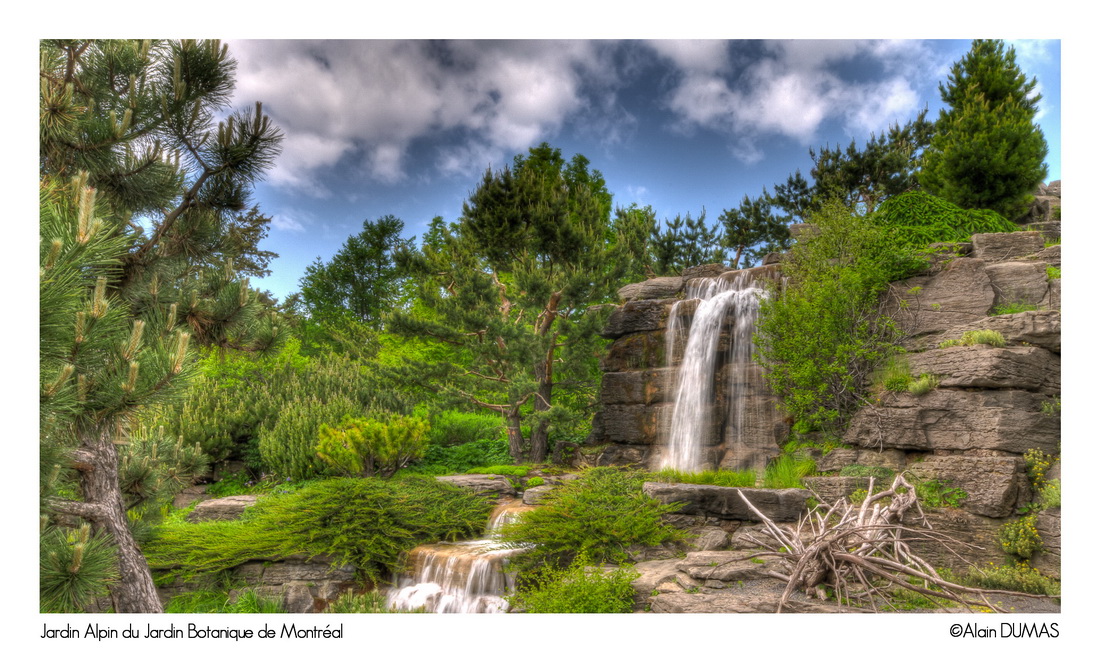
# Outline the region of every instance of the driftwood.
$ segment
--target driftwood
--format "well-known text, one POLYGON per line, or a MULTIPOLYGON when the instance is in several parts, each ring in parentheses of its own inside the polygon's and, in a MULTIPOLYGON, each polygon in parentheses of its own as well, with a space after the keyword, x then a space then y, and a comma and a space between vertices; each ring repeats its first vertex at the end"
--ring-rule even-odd
POLYGON ((892 593, 899 588, 966 607, 979 606, 998 612, 1005 612, 989 600, 988 595, 1008 595, 1041 598, 1048 597, 1020 592, 969 587, 945 581, 932 566, 911 551, 909 542, 932 539, 959 556, 955 548, 978 548, 935 532, 928 524, 920 507, 915 488, 899 474, 888 489, 874 493, 874 479, 870 480, 866 498, 857 506, 842 498, 833 504, 821 502, 797 523, 796 528, 780 527, 762 513, 739 491, 742 500, 761 519, 772 542, 753 541, 767 551, 761 555, 780 559, 786 573, 776 571, 771 574, 788 582, 776 609, 781 613, 794 591, 800 591, 826 601, 830 591, 840 605, 867 602, 876 610, 880 605, 893 608, 892 593), (917 528, 905 526, 901 523, 909 511, 917 515, 922 526, 917 528))

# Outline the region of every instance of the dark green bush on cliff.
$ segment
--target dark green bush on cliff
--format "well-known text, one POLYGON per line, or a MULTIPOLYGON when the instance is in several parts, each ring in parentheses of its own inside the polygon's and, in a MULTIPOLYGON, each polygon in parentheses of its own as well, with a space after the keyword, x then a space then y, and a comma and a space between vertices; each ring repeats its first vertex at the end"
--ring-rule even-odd
POLYGON ((967 241, 974 233, 1012 232, 1017 230, 1016 226, 996 212, 986 209, 964 209, 952 203, 920 191, 911 191, 891 198, 882 203, 871 216, 873 222, 887 231, 892 239, 901 245, 918 248, 937 242, 950 242, 967 241))
POLYGON ((502 538, 511 545, 534 545, 533 549, 516 557, 513 562, 522 570, 531 570, 544 565, 567 566, 579 555, 594 564, 625 561, 629 556, 628 549, 635 546, 656 546, 680 539, 684 534, 663 522, 661 516, 673 510, 673 506, 663 504, 643 493, 642 488, 649 474, 608 467, 586 469, 578 479, 554 488, 545 495, 545 504, 535 510, 524 513, 520 520, 503 528, 502 538))
POLYGON ((834 201, 810 217, 818 232, 792 247, 783 266, 788 282, 762 302, 755 338, 757 360, 764 366, 768 383, 792 418, 816 429, 838 428, 861 402, 870 377, 877 366, 894 353, 903 334, 882 310, 884 293, 890 282, 918 272, 925 264, 907 247, 898 243, 888 231, 876 225, 870 218, 856 214, 834 201))
POLYGON ((491 507, 490 502, 465 490, 424 477, 408 476, 392 480, 339 478, 315 482, 291 494, 266 496, 251 509, 241 521, 167 525, 145 549, 149 565, 165 579, 182 578, 230 569, 251 559, 281 558, 296 554, 332 556, 336 564, 354 564, 368 580, 380 581, 396 571, 403 556, 418 544, 466 539, 483 532, 491 507))

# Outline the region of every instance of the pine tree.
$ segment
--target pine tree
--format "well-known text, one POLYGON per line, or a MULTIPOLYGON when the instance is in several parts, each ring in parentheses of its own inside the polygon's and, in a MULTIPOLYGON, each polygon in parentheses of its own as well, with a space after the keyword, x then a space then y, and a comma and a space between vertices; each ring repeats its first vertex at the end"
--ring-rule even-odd
POLYGON ((918 177, 923 190, 965 208, 991 209, 1010 219, 1017 219, 1024 213, 1032 190, 1045 178, 1048 170, 1044 162, 1048 149, 1042 131, 1034 122, 1041 96, 1035 92, 1036 78, 1029 80, 1016 63, 1015 50, 999 40, 975 40, 967 54, 953 65, 946 85, 941 83, 939 89, 946 108, 941 110, 930 147, 924 154, 922 170, 918 177))
POLYGON ((567 163, 559 151, 544 143, 499 172, 488 171, 465 205, 459 223, 449 226, 437 218, 418 253, 407 252, 403 262, 419 281, 416 306, 393 317, 392 326, 398 333, 448 345, 448 353, 429 370, 421 367, 415 373, 438 391, 504 416, 513 459, 541 461, 547 456, 550 427, 560 419, 568 420, 570 400, 579 397, 584 405, 592 400, 595 357, 602 344, 598 337, 604 314, 589 308, 610 298, 623 269, 609 254, 611 197, 599 172, 588 170, 588 160, 579 154, 567 163))
POLYGON ((262 274, 272 254, 257 249, 269 220, 250 204, 251 188, 277 156, 282 135, 262 113, 260 106, 216 120, 228 107, 235 63, 217 41, 50 41, 41 42, 40 132, 41 230, 40 324, 41 428, 46 513, 80 517, 90 522, 96 535, 109 534, 117 551, 118 581, 112 588, 113 605, 118 612, 159 612, 161 608, 149 572, 127 520, 127 511, 161 499, 203 462, 193 452, 153 435, 134 437, 136 415, 181 390, 187 382, 189 349, 201 343, 254 352, 272 347, 281 339, 277 321, 241 273, 262 274), (45 464, 48 452, 64 452, 65 469, 45 464), (67 493, 55 494, 55 478, 72 483, 67 493))
POLYGON ((787 225, 789 219, 773 214, 771 205, 766 194, 753 200, 746 194, 738 208, 725 210, 719 218, 724 230, 722 245, 734 250, 734 255, 729 267, 737 268, 739 264, 757 261, 766 251, 780 251, 790 247, 790 231, 787 225))

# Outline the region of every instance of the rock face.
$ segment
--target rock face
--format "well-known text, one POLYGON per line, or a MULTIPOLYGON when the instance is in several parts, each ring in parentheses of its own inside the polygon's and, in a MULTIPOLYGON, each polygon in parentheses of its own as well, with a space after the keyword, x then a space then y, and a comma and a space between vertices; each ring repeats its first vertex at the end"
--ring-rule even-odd
POLYGON ((642 489, 645 493, 663 503, 670 504, 677 503, 682 505, 675 512, 731 520, 760 521, 759 516, 748 507, 739 494, 744 494, 754 507, 766 516, 776 522, 796 521, 806 509, 806 500, 811 497, 810 491, 799 489, 736 488, 706 485, 661 483, 647 482, 642 489))
POLYGON ((469 489, 480 495, 493 498, 504 497, 516 497, 516 491, 507 478, 498 475, 484 474, 467 474, 465 475, 443 476, 435 477, 438 481, 469 489))

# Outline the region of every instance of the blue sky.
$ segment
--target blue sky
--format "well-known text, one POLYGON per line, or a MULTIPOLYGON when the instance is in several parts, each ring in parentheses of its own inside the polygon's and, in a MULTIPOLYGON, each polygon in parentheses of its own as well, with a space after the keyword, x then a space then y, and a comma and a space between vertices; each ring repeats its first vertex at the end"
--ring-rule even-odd
MULTIPOLYGON (((934 119, 941 106, 937 85, 946 79, 949 67, 969 50, 970 40, 797 40, 567 40, 464 41, 230 40, 230 52, 238 60, 236 104, 244 107, 259 100, 286 135, 283 155, 256 193, 263 210, 273 217, 271 233, 262 246, 280 255, 271 265, 272 275, 255 283, 281 298, 295 290, 306 266, 318 256, 327 261, 366 220, 392 213, 406 223, 406 235, 418 235, 436 214, 453 221, 487 166, 498 168, 545 140, 568 156, 583 153, 604 176, 617 205, 651 204, 661 219, 705 210, 711 218, 800 169, 808 176, 811 162, 807 149, 864 140, 928 107, 934 119)), ((1050 145, 1050 180, 1060 179, 1060 41, 1009 41, 1024 72, 1037 78, 1043 97, 1039 122, 1050 145)))

